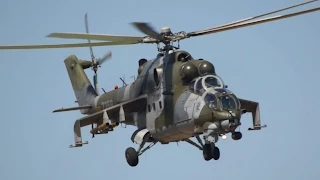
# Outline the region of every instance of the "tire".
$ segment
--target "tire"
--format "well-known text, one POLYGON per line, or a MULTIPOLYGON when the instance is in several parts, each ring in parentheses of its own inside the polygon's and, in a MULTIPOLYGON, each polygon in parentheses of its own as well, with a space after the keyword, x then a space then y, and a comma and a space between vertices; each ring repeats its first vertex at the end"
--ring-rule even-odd
POLYGON ((214 147, 212 151, 212 157, 214 160, 218 160, 220 157, 220 151, 218 147, 214 147))
POLYGON ((203 148, 203 158, 207 161, 211 160, 212 159, 212 155, 211 150, 212 149, 210 144, 205 144, 203 148))
POLYGON ((130 166, 135 167, 138 163, 139 161, 138 156, 139 156, 137 152, 134 148, 130 147, 126 149, 125 153, 125 157, 127 162, 130 166))

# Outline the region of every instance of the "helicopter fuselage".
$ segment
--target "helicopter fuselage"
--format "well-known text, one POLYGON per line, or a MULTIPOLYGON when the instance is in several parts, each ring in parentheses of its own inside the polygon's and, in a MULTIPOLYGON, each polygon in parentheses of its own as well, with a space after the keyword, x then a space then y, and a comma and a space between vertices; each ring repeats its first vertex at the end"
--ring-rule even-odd
MULTIPOLYGON (((203 60, 194 60, 189 53, 182 51, 173 51, 166 54, 159 54, 155 59, 147 61, 140 65, 137 78, 134 82, 123 87, 118 88, 96 97, 94 101, 94 109, 106 109, 124 102, 132 100, 142 95, 147 95, 147 103, 143 104, 135 103, 134 108, 140 107, 139 112, 125 113, 129 109, 124 109, 126 124, 135 126, 139 129, 147 128, 154 139, 158 140, 162 143, 167 143, 187 139, 197 134, 201 134, 206 130, 210 124, 214 123, 214 130, 222 134, 233 131, 239 125, 241 116, 240 105, 236 97, 230 91, 226 90, 221 78, 215 75, 214 68, 210 62, 203 60), (227 110, 221 110, 222 105, 216 103, 221 103, 217 97, 215 107, 209 107, 209 102, 205 101, 208 95, 215 96, 216 87, 232 95, 232 100, 233 106, 227 110), (214 86, 205 86, 205 80, 209 78, 215 82, 214 86), (184 76, 190 76, 186 79, 184 76)), ((118 121, 119 117, 119 113, 115 111, 114 113, 107 114, 112 121, 118 121)))

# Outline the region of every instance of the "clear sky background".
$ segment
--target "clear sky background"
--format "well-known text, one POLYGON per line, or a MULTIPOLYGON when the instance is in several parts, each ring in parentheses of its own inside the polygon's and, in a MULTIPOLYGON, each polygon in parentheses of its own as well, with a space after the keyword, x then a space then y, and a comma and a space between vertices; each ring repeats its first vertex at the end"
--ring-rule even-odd
MULTIPOLYGON (((269 126, 261 131, 250 132, 246 129, 251 126, 251 115, 244 115, 241 130, 244 137, 239 141, 233 141, 229 135, 227 141, 220 140, 218 144, 221 152, 220 160, 207 162, 203 159, 201 151, 186 143, 163 145, 158 144, 141 156, 139 165, 133 168, 128 165, 124 156, 125 149, 131 146, 137 148, 129 139, 136 128, 117 128, 114 132, 91 139, 90 127, 82 129, 83 137, 90 144, 80 148, 68 149, 69 144, 74 143, 73 130, 74 121, 82 115, 77 111, 53 114, 52 110, 63 107, 76 106, 74 94, 63 61, 69 54, 76 54, 78 58, 90 60, 89 48, 52 49, 46 50, 8 50, 0 51, 1 66, 0 77, 1 84, 0 171, 0 180, 44 180, 133 179, 151 179, 155 180, 170 179, 239 179, 244 180, 297 179, 319 180, 319 133, 320 81, 319 40, 320 24, 320 11, 292 18, 185 40, 181 42, 182 48, 191 53, 193 57, 206 59, 214 64, 218 73, 238 97, 260 102, 262 123, 269 126)), ((216 26, 301 2, 301 0, 268 0, 214 1, 210 0, 196 1, 149 1, 145 0, 129 1, 120 0, 112 1, 103 0, 85 1, 58 0, 54 1, 32 0, 2 0, 0 7, 0 45, 17 44, 71 43, 87 41, 46 38, 44 36, 52 32, 85 32, 84 15, 88 11, 90 33, 111 33, 129 35, 143 35, 128 24, 133 21, 142 21, 151 22, 158 31, 163 26, 169 26, 175 32, 183 30, 187 32, 216 26)), ((127 83, 132 82, 132 76, 137 74, 138 62, 140 58, 152 59, 157 55, 156 45, 130 45, 132 46, 94 47, 94 54, 98 57, 111 50, 114 57, 99 69, 99 86, 110 91, 114 85, 122 85, 119 77, 125 76, 127 83)), ((316 2, 296 10, 300 10, 320 5, 316 2)), ((90 70, 86 70, 91 80, 94 73, 90 70)))

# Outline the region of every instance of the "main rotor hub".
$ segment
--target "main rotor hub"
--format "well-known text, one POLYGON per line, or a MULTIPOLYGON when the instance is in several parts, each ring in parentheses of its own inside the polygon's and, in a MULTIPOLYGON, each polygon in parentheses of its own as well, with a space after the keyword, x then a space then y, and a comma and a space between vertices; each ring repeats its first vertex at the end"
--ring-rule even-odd
POLYGON ((161 30, 161 34, 169 35, 172 34, 170 27, 162 27, 161 30))

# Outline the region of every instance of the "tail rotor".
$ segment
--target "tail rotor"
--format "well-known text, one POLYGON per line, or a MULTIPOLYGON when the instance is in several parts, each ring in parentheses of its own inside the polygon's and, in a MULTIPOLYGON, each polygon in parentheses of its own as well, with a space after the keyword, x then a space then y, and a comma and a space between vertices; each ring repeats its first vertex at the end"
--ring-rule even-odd
MULTIPOLYGON (((101 67, 101 64, 108 60, 112 57, 112 55, 111 51, 107 53, 103 56, 97 59, 95 57, 93 51, 92 46, 89 46, 90 50, 92 65, 92 69, 94 72, 93 80, 94 82, 94 87, 98 95, 99 95, 98 82, 97 74, 98 68, 99 67, 101 67)), ((86 33, 88 33, 89 35, 88 20, 88 16, 86 12, 85 17, 85 23, 86 33)), ((88 39, 88 43, 91 43, 90 39, 88 39)))

